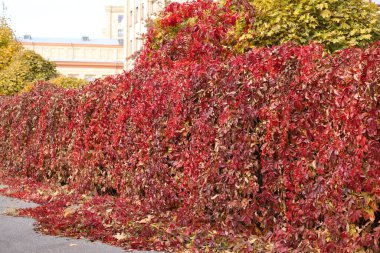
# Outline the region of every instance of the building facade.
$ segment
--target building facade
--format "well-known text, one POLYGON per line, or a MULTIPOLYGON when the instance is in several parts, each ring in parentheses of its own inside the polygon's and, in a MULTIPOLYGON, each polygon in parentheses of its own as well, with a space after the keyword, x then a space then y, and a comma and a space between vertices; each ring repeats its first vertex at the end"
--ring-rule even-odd
POLYGON ((46 59, 55 63, 57 67, 57 71, 63 75, 71 77, 75 77, 85 79, 89 81, 107 76, 122 73, 124 68, 124 57, 123 46, 118 39, 99 39, 93 40, 88 37, 83 37, 79 39, 40 38, 33 38, 26 34, 24 37, 18 39, 26 49, 35 51, 46 59))
MULTIPOLYGON (((147 31, 147 19, 154 18, 163 10, 165 6, 174 1, 172 0, 124 0, 124 6, 105 6, 106 18, 106 26, 103 32, 105 39, 91 39, 85 36, 79 39, 55 38, 37 38, 27 35, 18 39, 26 49, 32 50, 56 64, 58 72, 66 76, 81 78, 91 81, 96 78, 122 73, 124 69, 131 69, 134 61, 133 57, 142 47, 144 43, 142 37, 147 31)), ((182 3, 188 0, 175 0, 182 3)))
POLYGON ((124 6, 107 6, 105 7, 106 15, 106 27, 104 31, 104 37, 110 39, 117 39, 121 42, 123 42, 124 38, 125 26, 125 21, 124 6))
POLYGON ((124 50, 126 61, 126 69, 130 69, 133 64, 133 58, 134 54, 142 48, 143 44, 142 35, 146 33, 147 31, 146 23, 149 18, 154 18, 159 12, 163 10, 165 6, 172 2, 178 2, 182 3, 188 0, 175 0, 177 1, 169 0, 125 0, 125 10, 124 8, 125 23, 124 50))

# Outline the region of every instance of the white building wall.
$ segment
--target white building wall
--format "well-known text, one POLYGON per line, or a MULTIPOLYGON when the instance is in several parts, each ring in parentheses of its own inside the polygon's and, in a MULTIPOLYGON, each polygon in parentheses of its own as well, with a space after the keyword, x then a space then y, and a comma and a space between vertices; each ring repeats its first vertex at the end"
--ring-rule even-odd
POLYGON ((60 66, 58 62, 57 65, 57 71, 61 74, 65 76, 79 78, 84 79, 88 81, 92 81, 97 78, 103 78, 110 75, 114 75, 122 73, 122 70, 120 69, 109 67, 108 69, 107 67, 97 68, 89 66, 88 67, 84 66, 78 67, 72 67, 60 66))
POLYGON ((123 49, 121 46, 115 47, 96 46, 89 47, 78 45, 69 44, 63 45, 46 44, 40 43, 36 44, 28 43, 23 43, 24 48, 34 51, 43 56, 45 59, 53 61, 81 61, 90 62, 94 61, 105 62, 119 62, 123 61, 123 49))
POLYGON ((105 38, 112 39, 124 39, 125 27, 125 21, 124 6, 107 6, 105 7, 106 13, 106 27, 104 31, 104 34, 105 38))
POLYGON ((53 62, 56 64, 58 72, 63 75, 91 80, 109 75, 119 74, 123 72, 123 68, 122 64, 124 56, 123 50, 123 46, 94 45, 90 46, 75 44, 65 44, 43 43, 32 43, 24 42, 23 45, 25 49, 32 50, 44 57, 44 58, 53 62))
POLYGON ((124 40, 124 52, 126 60, 125 69, 131 69, 133 65, 134 60, 133 55, 141 49, 143 45, 142 35, 147 32, 146 22, 149 18, 153 18, 159 14, 159 12, 163 10, 165 6, 172 2, 185 2, 188 0, 179 0, 175 1, 167 0, 125 0, 125 8, 124 13, 126 24, 125 22, 126 30, 124 40))

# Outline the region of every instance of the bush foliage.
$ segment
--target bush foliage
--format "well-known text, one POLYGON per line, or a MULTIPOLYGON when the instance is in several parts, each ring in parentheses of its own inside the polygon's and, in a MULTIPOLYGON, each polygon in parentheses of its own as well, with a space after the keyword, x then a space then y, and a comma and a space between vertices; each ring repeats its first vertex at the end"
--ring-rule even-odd
POLYGON ((76 89, 82 88, 88 85, 88 83, 86 80, 78 78, 72 77, 59 76, 59 77, 49 80, 49 84, 50 83, 58 87, 76 89))
MULTIPOLYGON (((376 5, 367 1, 359 0, 348 0, 344 1, 336 0, 298 0, 294 1, 284 0, 230 0, 229 3, 244 2, 248 2, 254 6, 254 23, 248 22, 246 14, 246 7, 238 8, 239 18, 236 24, 236 28, 233 32, 233 36, 239 41, 239 50, 258 46, 279 45, 291 41, 298 44, 303 45, 307 44, 312 41, 323 44, 327 50, 331 52, 348 47, 357 46, 364 46, 380 38, 380 16, 376 5)), ((235 7, 236 3, 231 6, 235 7)))
POLYGON ((81 90, 67 90, 41 83, 28 93, 12 97, 0 97, 0 165, 9 176, 15 174, 47 183, 64 185, 80 193, 93 192, 101 196, 79 211, 64 215, 74 224, 65 224, 62 217, 65 198, 54 203, 60 203, 56 211, 41 209, 34 214, 54 231, 63 230, 69 235, 91 232, 94 239, 112 240, 106 235, 116 235, 118 242, 126 247, 165 250, 223 251, 328 252, 379 251, 380 221, 380 44, 376 43, 364 49, 352 48, 326 55, 323 46, 314 44, 299 46, 290 43, 269 48, 256 48, 238 55, 224 43, 231 29, 235 29, 238 16, 229 6, 219 6, 211 1, 198 1, 181 5, 176 3, 169 5, 156 26, 149 31, 147 42, 133 71, 116 77, 97 80, 81 90), (100 208, 109 204, 108 194, 115 197, 112 208, 100 208))
MULTIPOLYGON (((156 33, 154 46, 159 47, 163 41, 174 38, 178 32, 190 25, 199 25, 199 18, 205 15, 212 19, 225 15, 230 16, 225 27, 230 31, 222 39, 221 43, 231 48, 237 52, 243 52, 253 47, 279 45, 289 42, 305 45, 312 41, 324 45, 326 50, 330 52, 353 46, 365 46, 380 39, 380 15, 376 4, 361 0, 348 0, 344 1, 332 0, 298 0, 294 1, 284 0, 222 0, 218 13, 212 12, 204 12, 199 16, 188 13, 180 15, 173 13, 171 20, 166 17, 169 13, 164 13, 161 19, 155 20, 156 33), (232 27, 229 22, 233 22, 232 27)), ((219 29, 223 29, 221 23, 219 29)))

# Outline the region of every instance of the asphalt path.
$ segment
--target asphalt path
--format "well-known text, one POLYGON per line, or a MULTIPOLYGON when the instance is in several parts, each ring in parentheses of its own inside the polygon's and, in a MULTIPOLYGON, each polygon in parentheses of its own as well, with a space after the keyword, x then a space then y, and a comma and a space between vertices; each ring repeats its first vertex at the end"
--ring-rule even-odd
MULTIPOLYGON (((132 252, 130 251, 125 251, 120 248, 114 247, 98 242, 91 242, 87 240, 79 240, 60 237, 50 236, 40 234, 34 231, 34 226, 35 220, 30 218, 16 217, 4 215, 4 213, 9 212, 13 209, 34 207, 38 205, 7 197, 0 196, 0 253, 117 253, 132 252)), ((141 253, 144 251, 133 251, 136 253, 141 253)), ((0 185, 1 188, 5 187, 0 185)))

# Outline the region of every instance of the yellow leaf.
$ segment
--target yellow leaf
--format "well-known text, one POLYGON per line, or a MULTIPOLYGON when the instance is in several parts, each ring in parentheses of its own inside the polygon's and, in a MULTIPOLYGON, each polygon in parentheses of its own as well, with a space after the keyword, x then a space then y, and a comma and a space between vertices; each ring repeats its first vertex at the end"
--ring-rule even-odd
POLYGON ((19 215, 19 211, 17 209, 13 208, 9 208, 5 210, 2 214, 10 216, 17 216, 19 215))
POLYGON ((123 240, 129 237, 124 233, 118 233, 112 237, 114 237, 114 238, 120 241, 121 240, 123 240))
POLYGON ((321 16, 325 19, 329 19, 331 17, 332 13, 328 10, 325 10, 321 12, 321 16))
POLYGON ((136 222, 142 224, 148 223, 156 216, 150 215, 147 216, 147 217, 139 221, 136 222))
POLYGON ((364 34, 366 35, 359 36, 363 39, 369 40, 373 37, 372 36, 371 34, 364 34))
POLYGON ((349 233, 352 237, 353 236, 357 234, 357 231, 355 225, 351 224, 349 227, 349 233))
POLYGON ((74 205, 67 207, 64 211, 64 217, 70 216, 71 215, 75 213, 80 207, 80 205, 74 205))
POLYGON ((374 222, 375 218, 375 214, 373 209, 367 208, 366 207, 365 211, 368 215, 371 222, 374 222))

